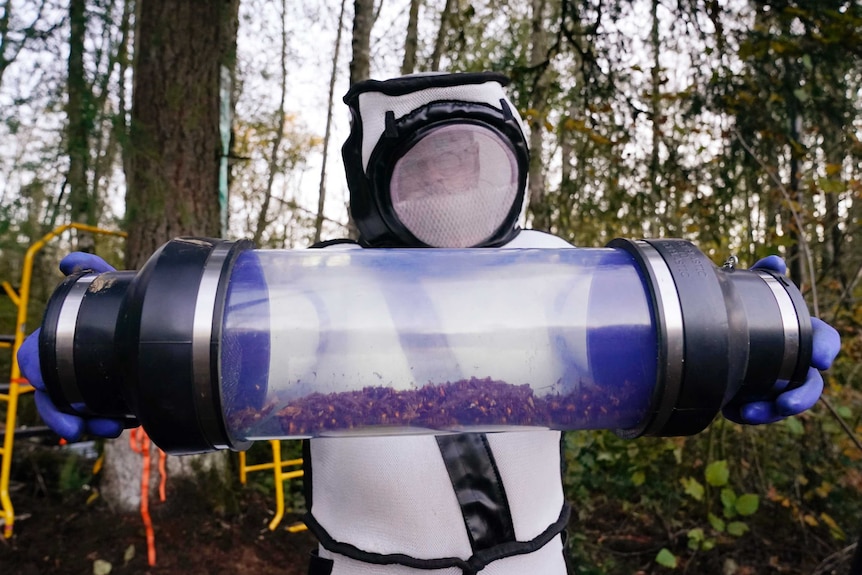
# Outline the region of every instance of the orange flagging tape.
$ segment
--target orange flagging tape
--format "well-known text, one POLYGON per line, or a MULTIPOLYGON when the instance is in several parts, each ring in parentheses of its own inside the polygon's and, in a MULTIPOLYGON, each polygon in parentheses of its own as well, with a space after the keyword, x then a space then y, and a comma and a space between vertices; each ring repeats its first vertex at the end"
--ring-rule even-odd
MULTIPOLYGON (((151 567, 156 565, 155 537, 149 510, 149 481, 151 466, 150 439, 141 426, 132 430, 130 434, 130 446, 132 450, 142 454, 143 464, 141 483, 141 501, 140 508, 142 518, 145 528, 148 552, 148 563, 151 567)), ((164 452, 159 449, 159 458, 158 467, 160 475, 159 495, 161 502, 165 500, 166 467, 165 462, 166 456, 164 452)))
POLYGON ((157 448, 159 452, 159 460, 158 467, 160 475, 159 493, 160 501, 163 502, 166 500, 166 480, 167 476, 166 467, 166 453, 160 449, 157 448))

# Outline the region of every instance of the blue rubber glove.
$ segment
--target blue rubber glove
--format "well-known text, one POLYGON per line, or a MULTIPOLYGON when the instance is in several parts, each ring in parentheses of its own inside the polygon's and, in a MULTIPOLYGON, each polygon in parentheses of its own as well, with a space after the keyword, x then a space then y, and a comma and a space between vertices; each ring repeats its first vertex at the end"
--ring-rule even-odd
MULTIPOLYGON (((739 423, 754 425, 771 423, 802 412, 812 407, 818 400, 823 390, 824 385, 822 377, 818 370, 825 370, 829 368, 840 350, 840 338, 838 332, 831 326, 817 318, 812 318, 812 357, 806 380, 798 387, 786 391, 776 383, 769 398, 752 398, 751 402, 741 403, 735 402, 722 410, 727 419, 739 423)), ((786 265, 783 259, 775 255, 757 261, 751 269, 763 269, 782 274, 786 274, 786 265)))
MULTIPOLYGON (((58 410, 47 393, 42 377, 39 360, 39 328, 24 341, 19 349, 17 356, 21 373, 35 389, 35 401, 38 412, 47 425, 59 435, 70 441, 78 441, 85 432, 94 436, 112 438, 119 436, 124 428, 124 422, 120 420, 71 415, 58 410)), ((74 252, 65 257, 60 263, 60 270, 66 275, 88 270, 100 273, 115 270, 102 259, 92 254, 74 252)))

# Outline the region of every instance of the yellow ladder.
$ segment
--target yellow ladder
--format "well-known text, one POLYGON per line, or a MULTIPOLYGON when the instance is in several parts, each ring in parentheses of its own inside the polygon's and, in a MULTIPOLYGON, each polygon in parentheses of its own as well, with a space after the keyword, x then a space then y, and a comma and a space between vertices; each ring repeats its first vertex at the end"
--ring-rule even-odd
MULTIPOLYGON (((33 387, 20 377, 17 361, 17 352, 21 342, 16 336, 2 342, 2 347, 12 349, 12 366, 8 391, 0 394, 0 401, 6 402, 6 421, 4 427, 3 445, 0 449, 0 501, 2 505, 4 532, 4 537, 9 539, 12 535, 14 520, 14 512, 9 493, 9 481, 11 469, 11 461, 14 439, 18 400, 19 396, 33 391, 33 387)), ((2 285, 7 294, 21 312, 20 298, 9 283, 4 281, 2 285)))
MULTIPOLYGON (((272 461, 258 464, 248 465, 245 451, 239 452, 239 464, 240 482, 245 486, 248 472, 267 470, 273 470, 275 482, 276 502, 276 513, 269 525, 270 531, 275 530, 284 517, 285 508, 284 501, 284 482, 293 479, 301 477, 305 474, 301 467, 304 459, 300 458, 281 461, 281 442, 277 440, 269 440, 272 452, 272 461), (285 470, 292 467, 299 467, 299 469, 285 470)), ((305 523, 299 522, 286 527, 288 531, 293 533, 307 530, 305 523)))
POLYGON ((7 403, 4 427, 5 431, 2 448, 0 448, 0 505, 2 505, 2 515, 4 538, 12 537, 14 522, 14 510, 9 493, 9 484, 19 396, 34 390, 21 376, 17 358, 17 353, 25 337, 27 314, 34 256, 52 240, 70 229, 97 234, 125 237, 126 233, 107 230, 83 224, 71 223, 57 227, 28 248, 24 258, 20 290, 17 294, 8 282, 3 282, 3 287, 9 297, 17 307, 16 329, 11 341, 5 342, 5 347, 12 347, 12 359, 9 389, 9 393, 0 393, 0 400, 7 403))

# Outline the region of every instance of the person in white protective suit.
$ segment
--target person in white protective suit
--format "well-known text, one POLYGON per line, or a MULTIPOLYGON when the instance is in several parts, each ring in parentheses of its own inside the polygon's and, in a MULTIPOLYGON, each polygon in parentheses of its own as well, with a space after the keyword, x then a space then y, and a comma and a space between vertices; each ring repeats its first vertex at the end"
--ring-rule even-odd
MULTIPOLYGON (((560 431, 532 430, 506 433, 322 438, 309 439, 305 448, 306 523, 320 542, 309 569, 310 575, 407 574, 450 575, 481 572, 487 575, 541 574, 562 575, 568 572, 563 537, 569 514, 561 479, 560 431)), ((360 234, 357 242, 334 241, 315 246, 331 249, 398 248, 561 248, 570 244, 550 234, 519 229, 518 223, 524 201, 528 162, 527 145, 519 115, 505 94, 506 77, 495 73, 413 75, 384 81, 366 81, 353 86, 344 98, 352 114, 351 133, 343 148, 352 215, 360 234)))

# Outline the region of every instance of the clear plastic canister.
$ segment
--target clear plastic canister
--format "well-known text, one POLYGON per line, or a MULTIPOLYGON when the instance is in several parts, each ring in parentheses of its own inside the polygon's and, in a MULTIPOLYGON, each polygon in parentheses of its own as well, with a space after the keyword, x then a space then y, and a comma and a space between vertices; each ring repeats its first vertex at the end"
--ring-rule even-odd
POLYGON ((239 255, 230 273, 221 328, 220 371, 222 409, 228 433, 233 441, 335 435, 501 430, 528 427, 563 429, 627 429, 637 426, 649 409, 657 377, 657 334, 647 286, 633 257, 622 249, 568 249, 444 250, 248 250, 239 255))
POLYGON ((246 448, 252 440, 337 435, 507 430, 512 428, 613 429, 623 436, 696 434, 706 427, 724 405, 770 395, 777 384, 789 389, 803 382, 809 370, 814 333, 803 294, 784 276, 765 270, 740 270, 729 264, 718 268, 691 243, 679 239, 613 240, 607 248, 423 250, 379 249, 256 251, 251 242, 179 237, 163 245, 139 271, 72 274, 59 285, 49 300, 39 337, 40 369, 49 395, 58 408, 69 413, 123 419, 129 426, 140 423, 158 446, 172 454, 246 448))

